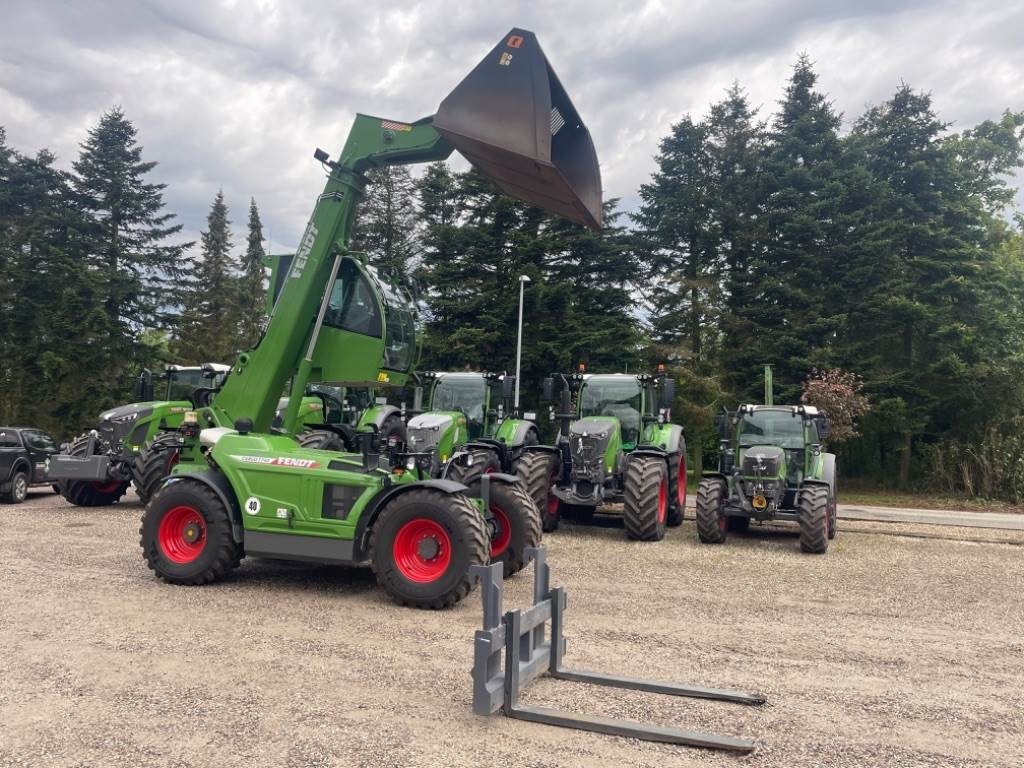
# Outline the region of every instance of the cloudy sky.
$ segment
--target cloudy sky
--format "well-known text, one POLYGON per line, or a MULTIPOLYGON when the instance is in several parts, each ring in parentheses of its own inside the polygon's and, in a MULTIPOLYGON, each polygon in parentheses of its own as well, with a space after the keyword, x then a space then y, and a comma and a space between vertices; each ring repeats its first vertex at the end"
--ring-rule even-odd
POLYGON ((311 155, 317 145, 337 154, 356 110, 405 121, 431 114, 446 94, 513 25, 533 30, 594 137, 606 194, 634 207, 637 187, 649 177, 658 141, 683 113, 702 114, 733 80, 740 81, 766 118, 771 114, 796 56, 804 50, 815 60, 821 86, 850 121, 867 105, 883 101, 903 82, 932 93, 938 113, 958 130, 1024 105, 1024 0, 981 2, 930 0, 778 0, 774 2, 561 0, 557 2, 278 0, 139 0, 135 2, 0 0, 0 120, 12 145, 26 153, 47 146, 68 166, 88 128, 112 105, 121 105, 138 129, 145 157, 160 163, 153 176, 169 185, 165 199, 193 237, 202 227, 213 194, 222 187, 232 210, 237 243, 244 238, 245 206, 255 196, 274 249, 293 247, 323 183, 322 170, 311 155))

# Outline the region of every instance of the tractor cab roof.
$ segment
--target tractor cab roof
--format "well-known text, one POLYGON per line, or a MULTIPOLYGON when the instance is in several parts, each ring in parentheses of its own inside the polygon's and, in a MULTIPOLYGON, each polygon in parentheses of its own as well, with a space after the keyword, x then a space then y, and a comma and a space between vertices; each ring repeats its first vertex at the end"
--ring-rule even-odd
POLYGON ((811 418, 823 415, 817 407, 808 405, 789 406, 745 404, 741 406, 739 410, 743 412, 781 411, 796 414, 801 414, 811 418))

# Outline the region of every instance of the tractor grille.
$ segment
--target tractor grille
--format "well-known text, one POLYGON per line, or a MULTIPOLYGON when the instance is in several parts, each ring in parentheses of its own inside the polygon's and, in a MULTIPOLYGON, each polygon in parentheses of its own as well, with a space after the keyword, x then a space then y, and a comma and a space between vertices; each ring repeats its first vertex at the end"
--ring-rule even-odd
POLYGON ((413 452, 426 452, 435 449, 440 441, 441 431, 435 427, 411 427, 407 429, 410 447, 413 452))
POLYGON ((762 455, 749 452, 743 457, 742 468, 742 474, 745 476, 753 476, 760 475, 764 477, 774 477, 778 474, 780 466, 780 457, 776 455, 762 455))

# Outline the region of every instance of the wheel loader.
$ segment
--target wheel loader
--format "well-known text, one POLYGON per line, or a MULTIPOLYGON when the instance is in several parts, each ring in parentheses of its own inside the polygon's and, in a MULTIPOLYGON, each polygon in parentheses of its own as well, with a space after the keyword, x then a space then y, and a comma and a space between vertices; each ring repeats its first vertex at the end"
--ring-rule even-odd
POLYGON ((543 530, 555 531, 563 513, 585 522, 603 505, 622 503, 624 528, 629 539, 654 542, 663 539, 667 528, 682 524, 686 497, 686 445, 684 427, 670 422, 675 383, 660 369, 654 374, 588 374, 582 369, 573 374, 557 374, 544 380, 544 399, 554 404, 558 388, 559 411, 550 414, 560 424, 556 445, 527 447, 517 471, 543 515, 543 530))
POLYGON ((210 404, 187 413, 181 429, 183 444, 178 465, 147 505, 139 536, 146 563, 161 578, 174 584, 199 585, 222 579, 246 556, 371 566, 381 586, 398 602, 422 608, 442 608, 460 601, 475 585, 469 566, 486 564, 502 535, 491 508, 502 504, 506 515, 538 516, 537 509, 513 475, 490 474, 483 500, 470 499, 466 486, 449 479, 416 479, 415 474, 389 464, 373 431, 361 434, 359 454, 302 447, 294 430, 308 383, 339 381, 368 386, 383 384, 413 356, 413 321, 408 309, 373 279, 346 247, 369 169, 389 165, 439 161, 456 149, 503 192, 593 229, 601 227, 601 184, 592 138, 531 32, 513 28, 441 103, 435 115, 410 122, 359 114, 337 159, 318 149, 313 156, 327 170, 327 180, 300 241, 259 344, 238 357, 225 384, 210 404), (289 381, 288 400, 278 431, 271 429, 282 390, 289 381))
POLYGON ((761 522, 780 520, 796 522, 799 526, 801 552, 823 555, 837 532, 836 456, 824 449, 831 430, 829 418, 814 406, 777 406, 773 404, 771 368, 765 367, 765 404, 742 404, 735 413, 718 414, 715 421, 721 438, 718 469, 704 473, 699 486, 696 507, 698 537, 702 543, 723 544, 729 532, 746 532, 752 519, 761 522))

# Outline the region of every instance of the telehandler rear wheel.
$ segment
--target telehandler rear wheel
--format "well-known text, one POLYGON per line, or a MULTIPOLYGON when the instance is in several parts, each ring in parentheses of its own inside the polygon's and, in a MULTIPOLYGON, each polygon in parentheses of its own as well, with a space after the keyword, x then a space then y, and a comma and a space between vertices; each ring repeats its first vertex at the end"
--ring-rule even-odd
MULTIPOLYGON (((128 490, 129 482, 115 479, 97 481, 79 480, 65 480, 59 481, 61 492, 65 499, 78 506, 103 506, 113 504, 122 498, 128 490)), ((73 456, 88 456, 89 435, 82 435, 73 442, 68 453, 73 456)))
POLYGON ((540 452, 527 452, 519 459, 517 473, 541 515, 542 530, 546 533, 557 529, 560 515, 560 500, 550 492, 556 478, 558 458, 552 454, 540 452))
POLYGON ((180 456, 180 445, 177 433, 170 432, 156 436, 154 440, 143 447, 136 459, 133 469, 133 476, 136 493, 143 504, 147 504, 178 463, 180 456))
MULTIPOLYGON (((493 483, 490 487, 490 513, 493 519, 493 531, 491 537, 490 562, 503 562, 503 574, 506 579, 523 569, 525 563, 525 547, 539 547, 542 536, 541 516, 534 502, 521 484, 493 483)), ((470 487, 468 495, 473 498, 480 498, 481 484, 479 480, 470 487)))
POLYGON ((667 465, 662 458, 654 456, 634 456, 630 459, 626 474, 623 491, 625 531, 629 539, 644 541, 659 541, 664 538, 669 504, 669 475, 667 465))
POLYGON ((701 480, 698 490, 696 505, 696 518, 699 540, 704 543, 721 543, 725 541, 729 523, 727 518, 723 513, 724 502, 727 491, 727 485, 723 479, 716 477, 709 477, 701 480))
POLYGON ((143 515, 140 530, 140 542, 147 565, 165 582, 182 585, 200 585, 222 580, 237 566, 244 555, 243 547, 233 540, 230 512, 215 492, 205 483, 186 477, 164 486, 157 492, 143 515))
POLYGON ((828 547, 830 522, 829 501, 828 487, 811 485, 801 489, 798 510, 800 533, 800 546, 802 552, 814 554, 822 554, 826 552, 828 547))
POLYGON ((379 584, 399 603, 419 608, 442 609, 458 603, 472 590, 474 583, 469 574, 469 566, 488 564, 490 545, 485 520, 467 496, 458 493, 448 494, 429 487, 404 492, 386 504, 373 526, 369 543, 371 564, 379 584))

